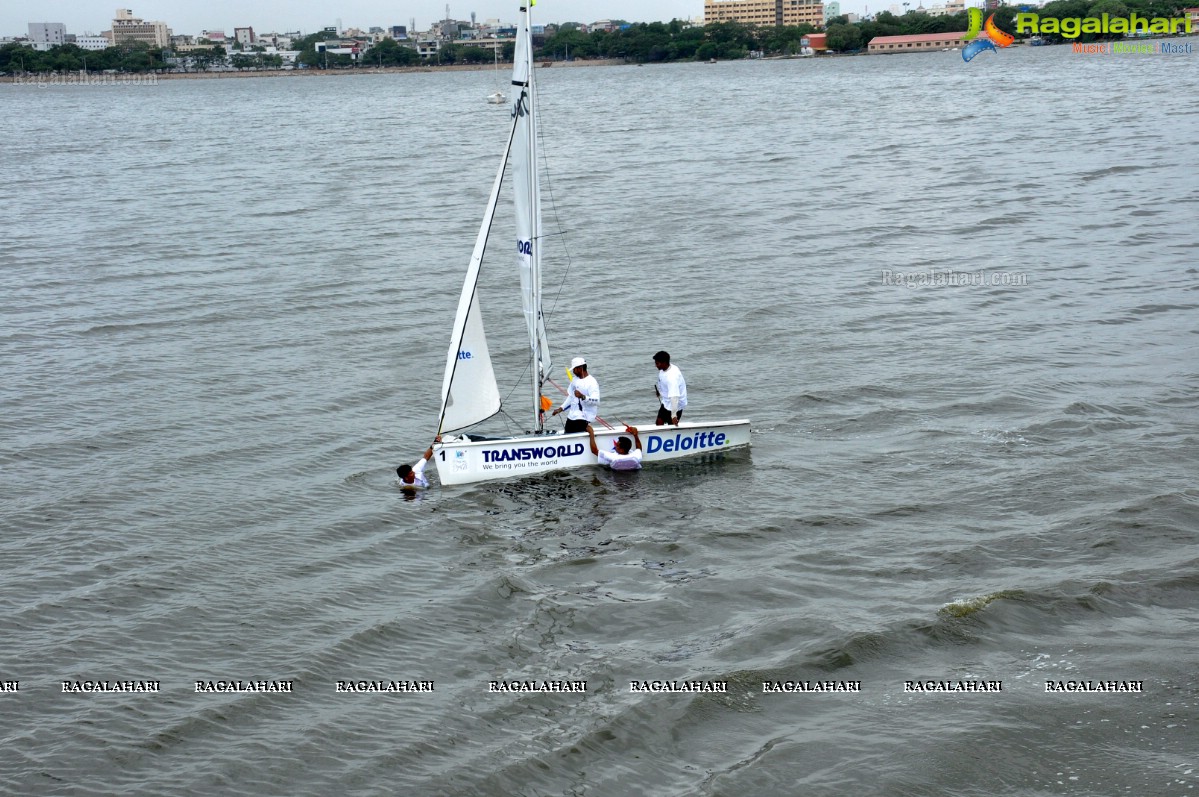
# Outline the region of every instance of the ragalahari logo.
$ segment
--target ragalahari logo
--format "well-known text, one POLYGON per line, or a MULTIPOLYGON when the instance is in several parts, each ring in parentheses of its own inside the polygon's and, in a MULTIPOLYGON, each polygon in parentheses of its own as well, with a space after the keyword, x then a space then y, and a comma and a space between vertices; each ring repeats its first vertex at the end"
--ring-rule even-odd
POLYGON ((978 8, 968 8, 969 26, 968 32, 961 38, 971 42, 963 48, 962 53, 964 61, 968 62, 982 51, 987 50, 997 51, 996 47, 1005 48, 1011 45, 1014 40, 1013 36, 999 29, 994 22, 994 13, 989 16, 984 25, 982 21, 982 11, 978 8))

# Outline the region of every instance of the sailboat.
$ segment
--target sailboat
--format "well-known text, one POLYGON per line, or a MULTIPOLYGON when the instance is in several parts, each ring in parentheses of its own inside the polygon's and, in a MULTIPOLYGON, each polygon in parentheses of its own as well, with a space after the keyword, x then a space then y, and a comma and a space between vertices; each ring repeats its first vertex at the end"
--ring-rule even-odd
POLYGON ((498 79, 499 73, 498 54, 499 50, 498 43, 493 48, 493 53, 495 61, 496 90, 487 96, 487 102, 490 104, 502 104, 506 101, 506 97, 500 88, 498 79))
MULTIPOLYGON (((434 460, 442 485, 453 485, 534 474, 598 464, 585 433, 562 434, 545 430, 545 413, 551 403, 541 395, 552 366, 542 307, 541 249, 542 244, 536 101, 529 8, 521 7, 512 77, 511 127, 468 266, 454 320, 443 379, 441 408, 437 427, 441 442, 434 444, 434 460), (532 424, 526 435, 501 438, 481 438, 455 433, 486 420, 501 411, 501 399, 483 325, 478 282, 505 175, 510 161, 514 188, 517 261, 530 353, 531 389, 524 402, 532 424)), ((644 464, 675 458, 723 452, 750 444, 750 423, 747 419, 704 423, 681 422, 676 426, 639 426, 644 464)), ((623 429, 596 430, 597 445, 608 450, 623 429)))

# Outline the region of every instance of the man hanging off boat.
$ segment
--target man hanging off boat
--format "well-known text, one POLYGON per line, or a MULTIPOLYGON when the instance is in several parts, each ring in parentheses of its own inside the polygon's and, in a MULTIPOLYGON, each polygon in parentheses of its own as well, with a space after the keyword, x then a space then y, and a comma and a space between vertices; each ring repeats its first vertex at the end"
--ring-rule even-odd
MULTIPOLYGON (((397 467, 397 475, 401 481, 400 488, 428 488, 430 485, 424 473, 425 468, 435 453, 431 445, 419 461, 411 465, 401 465, 397 467)), ((438 435, 433 442, 440 442, 442 436, 438 435)))
POLYGON ((687 405, 687 393, 685 380, 679 367, 671 364, 669 353, 663 350, 656 353, 653 357, 655 366, 658 370, 658 376, 655 392, 660 401, 655 425, 678 425, 683 410, 687 405))
POLYGON ((608 466, 613 470, 632 470, 641 469, 643 452, 637 430, 633 427, 626 425, 625 432, 634 436, 632 441, 626 436, 619 437, 613 444, 613 451, 599 451, 593 428, 589 423, 587 429, 592 454, 596 455, 600 463, 608 466))
POLYGON ((586 361, 583 357, 575 357, 571 363, 571 372, 573 376, 564 403, 551 414, 555 416, 562 412, 566 412, 565 433, 584 432, 590 423, 596 420, 600 399, 600 392, 597 380, 589 374, 586 361))

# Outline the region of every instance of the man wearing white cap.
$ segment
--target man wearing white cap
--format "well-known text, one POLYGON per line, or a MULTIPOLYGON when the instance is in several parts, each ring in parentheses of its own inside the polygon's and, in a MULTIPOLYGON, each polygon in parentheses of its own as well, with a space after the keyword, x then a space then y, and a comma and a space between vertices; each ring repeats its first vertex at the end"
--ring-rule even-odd
POLYGON ((575 357, 571 363, 571 371, 574 376, 566 398, 561 406, 551 414, 556 415, 562 412, 566 413, 565 433, 584 432, 590 423, 596 420, 600 398, 600 392, 597 380, 588 374, 587 363, 583 357, 575 357))

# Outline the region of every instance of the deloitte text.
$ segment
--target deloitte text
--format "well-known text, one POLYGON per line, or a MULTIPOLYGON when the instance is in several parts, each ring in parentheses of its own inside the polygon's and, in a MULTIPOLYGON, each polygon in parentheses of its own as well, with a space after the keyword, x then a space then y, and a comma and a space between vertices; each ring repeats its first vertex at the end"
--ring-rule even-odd
POLYGON ((726 443, 726 437, 725 433, 710 432, 696 432, 692 434, 675 434, 668 437, 651 434, 648 438, 645 454, 653 454, 659 451, 668 452, 698 450, 723 447, 726 443))
POLYGON ((1046 18, 1042 21, 1037 13, 1017 13, 1015 20, 1017 34, 1056 34, 1068 39, 1076 38, 1083 33, 1096 34, 1161 34, 1190 33, 1192 29, 1190 19, 1186 17, 1172 18, 1145 18, 1133 13, 1128 17, 1111 17, 1105 12, 1099 17, 1046 18))

